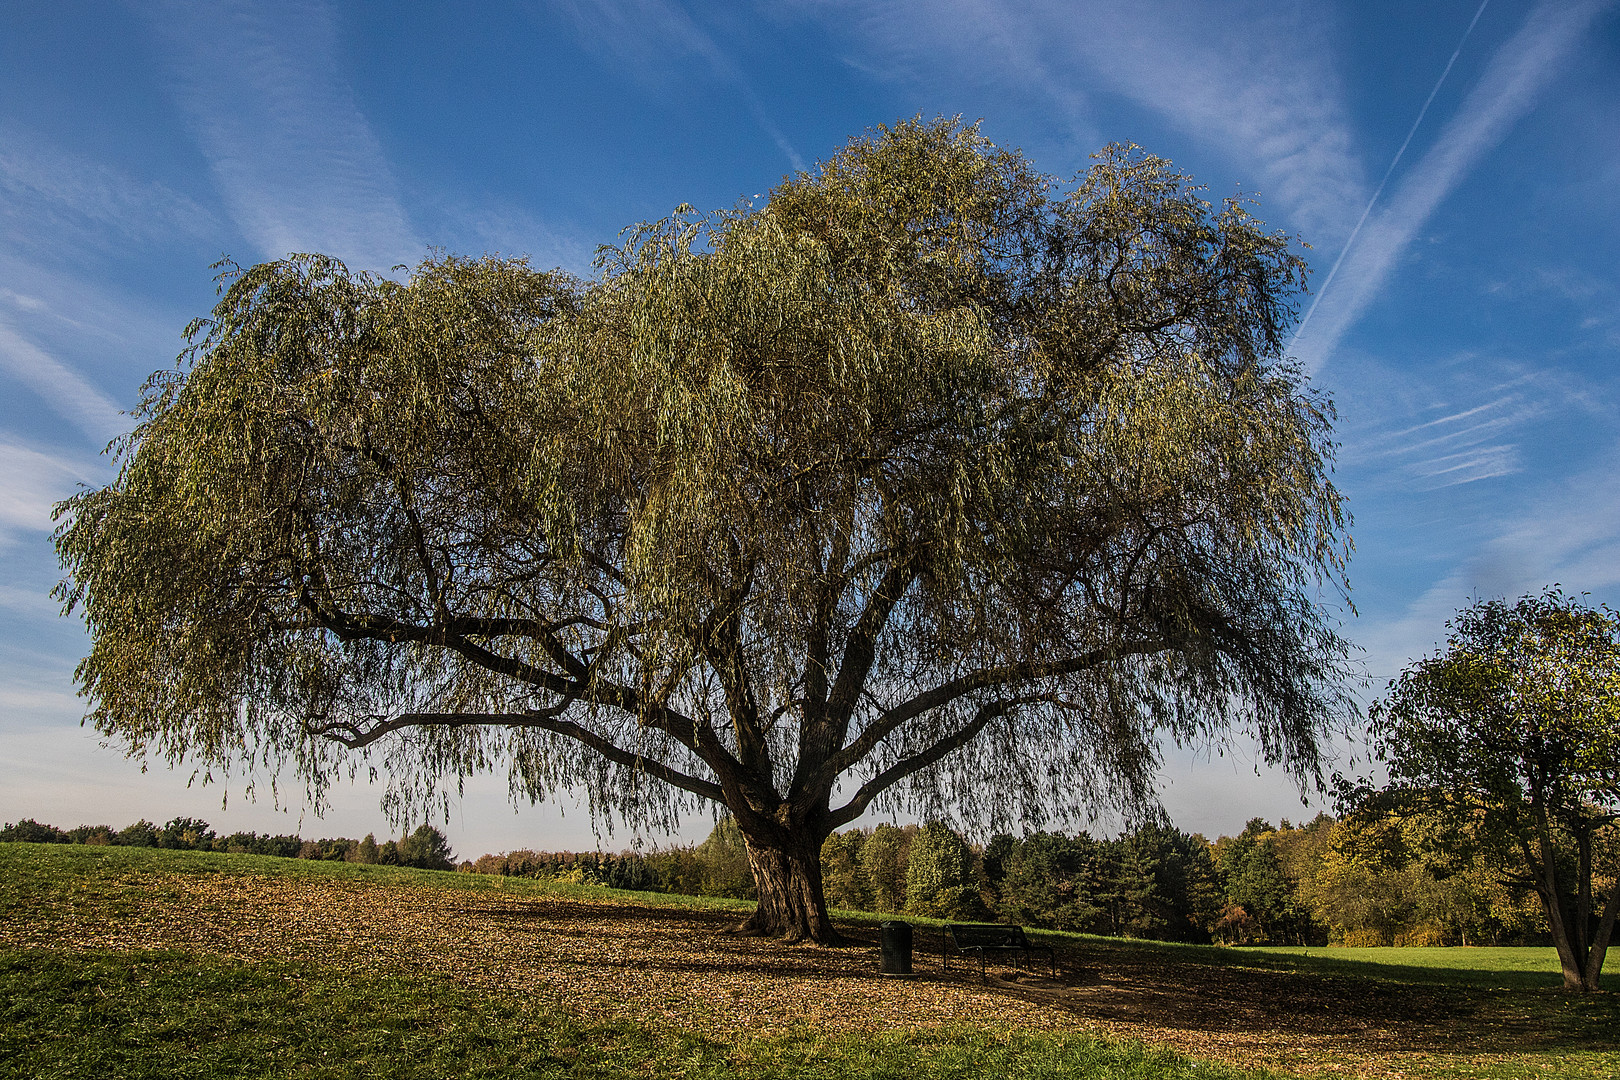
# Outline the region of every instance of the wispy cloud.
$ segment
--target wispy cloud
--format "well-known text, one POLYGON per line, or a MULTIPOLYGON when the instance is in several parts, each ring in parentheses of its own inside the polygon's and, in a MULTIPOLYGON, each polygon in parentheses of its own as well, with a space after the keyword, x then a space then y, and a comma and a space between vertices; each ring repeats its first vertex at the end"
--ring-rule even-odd
POLYGON ((155 181, 137 179, 111 166, 62 149, 15 123, 0 122, 0 218, 15 226, 6 230, 11 247, 32 242, 57 249, 69 238, 80 244, 105 245, 115 238, 150 240, 178 235, 203 236, 218 227, 213 214, 191 198, 155 181))
MULTIPOLYGON (((91 481, 96 471, 82 462, 34 449, 0 436, 0 547, 15 542, 21 535, 46 533, 52 530, 51 513, 54 504, 72 493, 77 484, 91 481)), ((9 590, 0 590, 0 606, 14 607, 9 590)))
POLYGON ((128 426, 118 407, 77 372, 35 344, 0 319, 0 366, 15 379, 39 395, 47 405, 100 445, 104 445, 128 426))
POLYGON ((295 251, 322 251, 371 270, 418 259, 422 247, 400 203, 396 181, 380 144, 342 73, 344 68, 334 10, 321 0, 290 0, 267 6, 240 0, 173 0, 143 7, 170 57, 177 93, 236 225, 262 256, 276 258, 295 251))
POLYGON ((571 16, 587 45, 633 59, 642 71, 675 52, 696 56, 706 64, 714 77, 733 86, 755 124, 776 144, 795 170, 805 170, 804 160, 767 111, 749 79, 717 42, 674 0, 559 0, 558 5, 571 16))
POLYGON ((476 203, 464 203, 443 208, 444 225, 457 237, 460 250, 477 249, 509 255, 526 255, 538 269, 558 267, 581 277, 590 277, 597 244, 574 232, 552 225, 523 207, 486 196, 476 203))
POLYGON ((1573 592, 1586 591, 1615 604, 1620 586, 1620 451, 1611 446, 1593 465, 1526 503, 1519 512, 1498 522, 1449 574, 1422 593, 1397 617, 1357 634, 1367 649, 1369 669, 1379 690, 1408 661, 1433 650, 1444 636, 1446 620, 1476 598, 1515 597, 1558 583, 1573 592))
POLYGON ((965 74, 987 85, 1017 88, 1078 110, 1095 91, 1117 93, 1161 115, 1166 122, 1237 161, 1253 163, 1254 175, 1242 178, 1311 240, 1346 236, 1365 200, 1363 172, 1324 29, 1332 15, 1313 3, 1274 9, 1244 5, 1241 12, 1190 0, 1148 5, 1128 0, 1096 0, 1081 4, 1051 0, 1017 4, 1001 0, 904 0, 900 4, 842 0, 822 7, 828 22, 849 24, 862 46, 926 79, 958 82, 965 74))
POLYGON ((1342 459, 1347 467, 1392 469, 1405 476, 1404 486, 1428 489, 1466 483, 1519 472, 1522 464, 1517 439, 1522 436, 1522 425, 1547 414, 1549 402, 1529 396, 1529 387, 1522 384, 1488 387, 1491 396, 1483 402, 1464 408, 1431 407, 1423 412, 1428 418, 1400 429, 1358 432, 1345 448, 1342 459))
POLYGON ((1379 293, 1410 242, 1442 202, 1533 105, 1597 15, 1612 4, 1612 0, 1579 0, 1573 3, 1545 0, 1533 9, 1518 32, 1497 50, 1480 80, 1446 128, 1409 174, 1400 180, 1386 208, 1372 215, 1341 265, 1331 292, 1325 290, 1312 320, 1296 338, 1291 351, 1313 372, 1328 361, 1344 334, 1379 293))
POLYGON ((1464 351, 1429 366, 1393 365, 1362 354, 1340 372, 1339 466, 1361 487, 1386 493, 1428 491, 1540 469, 1538 450, 1556 425, 1563 434, 1577 428, 1601 446, 1620 435, 1613 420, 1615 389, 1611 381, 1548 365, 1542 356, 1533 367, 1516 360, 1464 351))

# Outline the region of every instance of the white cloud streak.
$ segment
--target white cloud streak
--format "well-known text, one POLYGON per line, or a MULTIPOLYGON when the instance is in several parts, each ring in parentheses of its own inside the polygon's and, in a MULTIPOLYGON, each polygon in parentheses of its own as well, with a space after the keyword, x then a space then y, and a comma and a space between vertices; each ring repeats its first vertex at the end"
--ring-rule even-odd
POLYGON ((1356 223, 1329 272, 1317 288, 1317 294, 1296 330, 1295 336, 1304 331, 1323 295, 1328 289, 1390 179, 1406 152, 1439 92, 1460 56, 1464 45, 1488 6, 1489 0, 1482 0, 1474 16, 1419 111, 1417 116, 1356 223))
POLYGON ((12 123, 0 123, 0 218, 12 221, 9 246, 48 245, 54 251, 68 235, 80 242, 103 247, 116 237, 145 241, 180 235, 195 237, 206 235, 216 227, 214 215, 190 198, 154 181, 138 180, 106 164, 62 150, 12 123))
POLYGON ((381 146, 345 79, 334 10, 321 0, 289 0, 270 6, 239 1, 199 2, 172 0, 144 9, 169 55, 180 101, 236 225, 262 257, 279 258, 291 252, 321 251, 374 271, 420 258, 423 247, 400 204, 396 182, 381 146))
POLYGON ((1381 291, 1409 244, 1442 202, 1492 148, 1504 138, 1515 123, 1529 111, 1589 26, 1613 0, 1583 0, 1573 3, 1544 0, 1532 10, 1521 29, 1496 52, 1479 81, 1433 145, 1397 187, 1385 209, 1374 215, 1341 265, 1333 292, 1324 291, 1309 327, 1295 339, 1292 350, 1310 372, 1318 371, 1331 357, 1342 337, 1381 291))
MULTIPOLYGON (((53 528, 51 514, 54 504, 72 493, 77 484, 90 481, 93 470, 74 460, 36 450, 15 442, 0 439, 0 547, 14 543, 21 535, 49 533, 53 528)), ((16 600, 8 586, 0 589, 0 607, 15 607, 16 600)))
POLYGON ((1453 571, 1429 588, 1398 617, 1357 634, 1367 648, 1367 663, 1377 691, 1407 663, 1433 650, 1445 636, 1445 622, 1474 599, 1498 597, 1511 598, 1538 591, 1557 582, 1570 592, 1590 592, 1596 601, 1620 604, 1620 455, 1613 448, 1595 466, 1573 476, 1525 506, 1480 542, 1453 571))
POLYGON ((1399 486, 1428 490, 1518 473, 1522 466, 1518 444, 1524 425, 1547 414, 1552 404, 1547 399, 1527 396, 1528 385, 1492 387, 1492 399, 1398 430, 1361 432, 1347 442, 1342 458, 1348 467, 1393 468, 1405 479, 1399 486))
POLYGON ((1243 179, 1314 242, 1347 235, 1366 199, 1363 169, 1355 147, 1339 74, 1326 58, 1333 53, 1323 32, 1332 17, 1315 2, 1281 8, 1243 4, 1241 12, 1192 0, 1146 5, 1129 0, 1007 2, 1003 0, 904 0, 899 4, 849 0, 828 5, 826 19, 850 24, 861 46, 881 56, 880 66, 899 64, 929 82, 958 82, 965 75, 987 85, 1015 87, 1060 103, 1067 111, 1083 109, 1089 91, 1115 92, 1161 115, 1166 122, 1235 160, 1251 164, 1256 174, 1243 179))
POLYGON ((804 171, 805 162, 767 111, 749 79, 720 46, 674 0, 564 0, 560 5, 568 12, 588 45, 632 58, 640 68, 668 55, 672 48, 700 57, 716 78, 735 87, 742 104, 756 125, 773 141, 795 170, 804 171))
POLYGON ((126 428, 125 419, 116 405, 75 371, 32 342, 0 319, 0 366, 15 379, 36 393, 55 411, 99 445, 104 445, 126 428))

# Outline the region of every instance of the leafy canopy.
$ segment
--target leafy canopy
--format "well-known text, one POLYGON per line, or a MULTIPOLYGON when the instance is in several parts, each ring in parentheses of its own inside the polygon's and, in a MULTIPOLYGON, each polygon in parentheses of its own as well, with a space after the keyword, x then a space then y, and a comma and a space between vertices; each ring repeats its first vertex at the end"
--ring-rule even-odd
POLYGON ((958 123, 910 121, 857 140, 816 170, 784 179, 766 204, 633 227, 587 282, 508 259, 431 258, 400 284, 309 254, 233 272, 212 318, 195 323, 180 366, 152 377, 111 487, 81 493, 60 507, 61 598, 84 613, 95 643, 78 672, 96 727, 137 752, 214 771, 291 760, 317 796, 347 766, 388 775, 392 807, 406 814, 460 777, 505 765, 517 796, 584 789, 594 811, 660 827, 694 799, 726 802, 751 841, 803 825, 819 838, 883 800, 1005 825, 1087 813, 1100 799, 1147 807, 1160 738, 1207 741, 1240 727, 1302 778, 1317 770, 1317 739, 1341 709, 1345 650, 1321 601, 1323 585, 1344 590, 1345 516, 1329 478, 1331 406, 1279 357, 1305 270, 1286 237, 1265 232, 1238 200, 1214 207, 1164 160, 1116 146, 1067 186, 958 123))
POLYGON ((1493 825, 1517 834, 1536 828, 1536 814, 1543 808, 1564 825, 1576 826, 1620 812, 1620 617, 1605 609, 1593 609, 1555 589, 1514 603, 1488 599, 1465 610, 1450 624, 1452 633, 1443 652, 1409 666, 1371 710, 1374 745, 1388 769, 1391 794, 1428 795, 1479 809, 1493 825))

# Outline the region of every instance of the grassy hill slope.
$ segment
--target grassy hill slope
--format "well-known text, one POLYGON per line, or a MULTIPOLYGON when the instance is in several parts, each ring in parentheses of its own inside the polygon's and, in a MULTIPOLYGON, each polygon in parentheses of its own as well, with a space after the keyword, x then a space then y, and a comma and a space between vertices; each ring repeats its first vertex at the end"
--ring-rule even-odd
POLYGON ((1557 992, 1552 970, 1515 970, 1517 949, 1472 972, 1355 957, 1161 945, 1053 935, 1062 967, 1058 980, 1007 972, 981 986, 976 971, 940 972, 936 929, 918 921, 917 979, 896 981, 877 975, 876 916, 845 915, 839 922, 858 943, 848 948, 790 947, 725 934, 745 904, 399 868, 145 849, 0 843, 0 1076, 444 1076, 1041 1077, 1260 1077, 1262 1064, 1291 1075, 1608 1076, 1620 1074, 1620 1010, 1612 993, 1576 1000, 1557 992))

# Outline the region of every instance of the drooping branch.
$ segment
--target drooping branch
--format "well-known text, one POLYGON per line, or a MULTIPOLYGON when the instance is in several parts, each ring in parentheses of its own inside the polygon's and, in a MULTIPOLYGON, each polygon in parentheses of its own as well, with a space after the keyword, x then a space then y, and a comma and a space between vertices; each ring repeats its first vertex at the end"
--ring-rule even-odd
POLYGON ((684 773, 659 760, 623 748, 578 723, 562 718, 555 709, 509 713, 408 713, 364 726, 348 721, 330 721, 306 726, 311 734, 331 739, 351 749, 365 747, 392 733, 416 727, 458 728, 472 726, 491 726, 540 729, 576 740, 614 763, 635 770, 712 801, 725 802, 724 793, 720 785, 684 773))
POLYGON ((326 611, 308 600, 305 606, 324 628, 342 637, 392 642, 409 641, 448 648, 482 668, 541 689, 568 700, 578 700, 614 708, 636 718, 638 722, 675 737, 698 752, 708 765, 720 772, 737 761, 708 727, 666 705, 649 704, 635 689, 597 680, 587 665, 570 656, 571 678, 496 652, 440 626, 424 626, 382 616, 326 611))
POLYGON ((901 780, 936 764, 948 755, 967 745, 994 720, 1021 705, 1051 700, 1050 695, 1036 695, 991 702, 979 707, 972 720, 950 735, 936 741, 924 750, 898 761, 863 784, 845 806, 832 812, 830 819, 832 828, 838 828, 858 818, 878 795, 901 780))
POLYGON ((998 687, 1008 687, 1092 669, 1103 663, 1134 655, 1149 655, 1175 646, 1173 642, 1156 638, 1127 642, 1120 645, 1092 650, 1062 660, 1041 662, 1033 661, 976 670, 921 693, 887 710, 871 722, 856 739, 828 758, 822 768, 821 778, 828 782, 856 764, 904 724, 973 692, 998 687))

